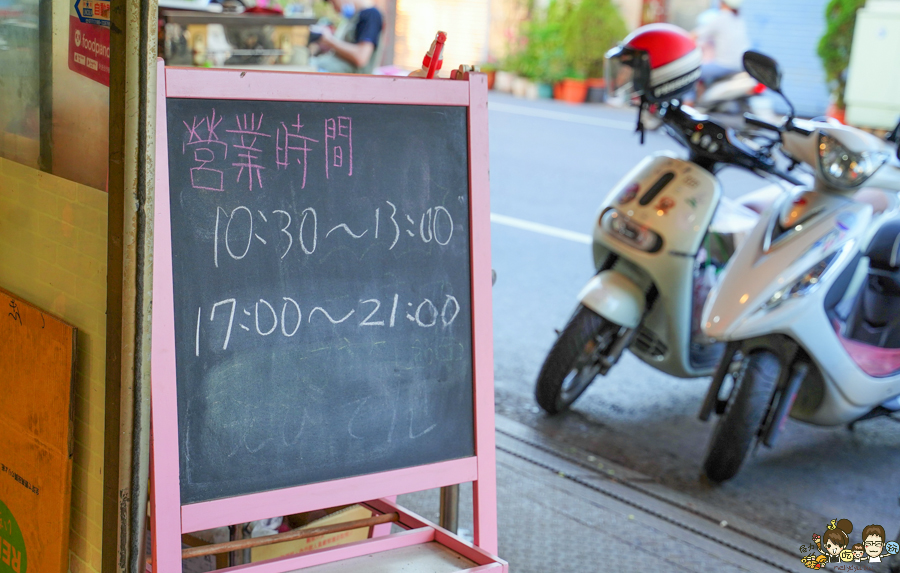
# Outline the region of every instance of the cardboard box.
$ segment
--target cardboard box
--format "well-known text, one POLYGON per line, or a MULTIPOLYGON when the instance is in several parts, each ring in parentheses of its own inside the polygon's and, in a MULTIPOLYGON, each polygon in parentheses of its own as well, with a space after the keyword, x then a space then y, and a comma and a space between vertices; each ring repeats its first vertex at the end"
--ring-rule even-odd
MULTIPOLYGON (((257 562, 272 559, 292 554, 297 554, 368 539, 370 528, 365 527, 356 529, 304 539, 253 548, 251 552, 251 562, 257 562)), ((358 505, 354 505, 309 523, 298 529, 311 529, 328 525, 333 525, 372 517, 372 511, 358 505)))

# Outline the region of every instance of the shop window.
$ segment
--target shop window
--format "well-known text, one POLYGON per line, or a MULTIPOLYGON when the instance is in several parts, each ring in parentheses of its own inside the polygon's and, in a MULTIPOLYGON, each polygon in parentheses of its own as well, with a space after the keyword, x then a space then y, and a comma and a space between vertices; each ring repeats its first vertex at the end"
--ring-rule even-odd
POLYGON ((109 41, 109 0, 0 0, 0 156, 99 189, 106 189, 108 161, 109 41))

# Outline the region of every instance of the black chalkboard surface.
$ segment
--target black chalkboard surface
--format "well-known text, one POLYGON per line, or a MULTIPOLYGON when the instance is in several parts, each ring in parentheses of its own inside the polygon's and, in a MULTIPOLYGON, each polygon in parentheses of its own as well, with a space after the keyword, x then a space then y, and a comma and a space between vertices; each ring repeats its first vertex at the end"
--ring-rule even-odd
POLYGON ((474 456, 467 111, 465 107, 167 99, 168 151, 172 236, 181 502, 187 504, 474 456))

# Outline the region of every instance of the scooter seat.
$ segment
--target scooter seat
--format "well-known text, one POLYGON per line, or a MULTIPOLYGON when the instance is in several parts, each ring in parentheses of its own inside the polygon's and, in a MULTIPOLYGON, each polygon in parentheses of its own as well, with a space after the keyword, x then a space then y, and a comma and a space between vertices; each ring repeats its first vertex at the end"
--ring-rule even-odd
POLYGON ((896 353, 870 352, 863 348, 852 349, 844 344, 857 363, 862 367, 862 362, 856 358, 868 356, 868 360, 877 355, 882 363, 888 357, 889 368, 883 364, 879 372, 900 368, 900 280, 900 273, 897 272, 900 267, 900 218, 895 218, 883 224, 876 232, 864 254, 868 259, 868 276, 856 296, 854 307, 847 321, 846 332, 847 338, 870 347, 881 349, 890 349, 896 353))
POLYGON ((890 209, 895 199, 896 193, 889 192, 878 188, 869 187, 858 190, 853 196, 853 199, 858 202, 866 203, 872 206, 874 215, 879 215, 890 209))
POLYGON ((870 260, 870 268, 893 273, 900 269, 900 217, 884 223, 878 230, 872 240, 865 254, 870 260))

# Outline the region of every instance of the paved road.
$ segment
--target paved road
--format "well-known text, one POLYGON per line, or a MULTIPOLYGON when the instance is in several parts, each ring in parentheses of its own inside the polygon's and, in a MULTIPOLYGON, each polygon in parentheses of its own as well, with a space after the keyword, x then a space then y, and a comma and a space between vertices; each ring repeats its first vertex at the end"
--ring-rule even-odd
MULTIPOLYGON (((648 152, 679 146, 662 134, 650 134, 643 148, 633 133, 634 113, 589 106, 570 107, 552 102, 530 102, 492 95, 490 111, 493 259, 499 277, 494 290, 495 360, 498 412, 556 439, 642 472, 675 491, 739 515, 779 535, 806 542, 832 518, 847 518, 860 528, 870 523, 880 523, 893 534, 900 523, 900 422, 884 418, 859 424, 853 433, 844 428, 816 428, 791 421, 774 449, 760 449, 735 479, 719 487, 705 485, 697 478, 711 427, 695 417, 709 380, 681 380, 662 375, 628 354, 607 377, 594 383, 569 414, 551 419, 538 410, 532 395, 534 380, 558 328, 563 325, 576 304, 575 295, 593 273, 586 237, 591 231, 597 205, 609 188, 648 152)), ((731 169, 721 174, 726 196, 736 197, 763 184, 756 176, 731 169)))

